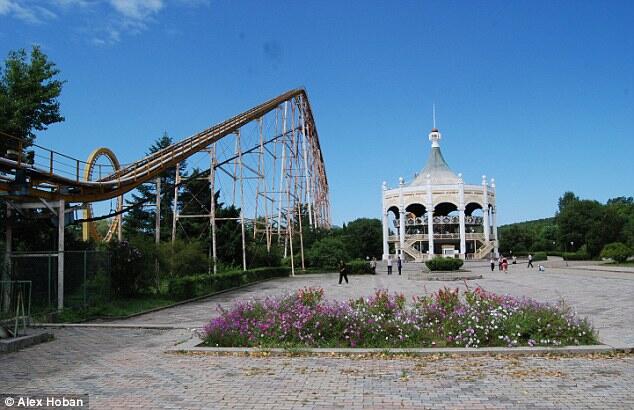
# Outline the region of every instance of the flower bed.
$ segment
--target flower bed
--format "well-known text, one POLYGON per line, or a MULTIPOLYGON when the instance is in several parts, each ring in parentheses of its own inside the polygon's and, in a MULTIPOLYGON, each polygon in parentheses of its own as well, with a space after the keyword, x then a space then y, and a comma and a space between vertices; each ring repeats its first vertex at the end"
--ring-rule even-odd
POLYGON ((230 310, 219 309, 220 315, 204 327, 203 336, 205 345, 228 347, 346 347, 388 348, 515 346, 552 346, 597 344, 596 334, 586 319, 580 320, 565 304, 552 305, 542 304, 530 299, 497 295, 478 288, 461 292, 457 289, 442 289, 431 295, 415 298, 409 305, 402 294, 391 294, 381 289, 369 298, 352 299, 346 302, 324 301, 322 288, 305 288, 284 297, 267 298, 262 302, 240 302, 230 310))

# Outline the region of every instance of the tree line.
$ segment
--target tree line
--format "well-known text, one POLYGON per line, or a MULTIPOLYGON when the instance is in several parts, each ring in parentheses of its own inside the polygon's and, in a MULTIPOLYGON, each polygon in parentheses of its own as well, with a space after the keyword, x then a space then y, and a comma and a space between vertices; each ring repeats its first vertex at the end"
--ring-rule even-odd
POLYGON ((619 246, 625 254, 634 249, 634 198, 623 196, 609 199, 605 204, 595 200, 581 199, 572 192, 566 192, 558 199, 558 209, 554 217, 538 220, 506 225, 499 228, 500 244, 500 252, 518 254, 529 252, 564 252, 576 255, 580 258, 596 258, 602 256, 602 251, 609 245, 609 249, 619 246))

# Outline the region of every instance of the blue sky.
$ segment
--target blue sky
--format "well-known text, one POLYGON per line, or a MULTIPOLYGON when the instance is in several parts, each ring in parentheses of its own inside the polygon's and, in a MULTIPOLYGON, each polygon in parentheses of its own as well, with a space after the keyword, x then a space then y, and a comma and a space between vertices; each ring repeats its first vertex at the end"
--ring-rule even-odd
POLYGON ((436 103, 443 153, 454 172, 462 172, 468 183, 479 183, 482 173, 496 178, 500 224, 552 216, 560 195, 568 189, 583 197, 603 201, 616 196, 633 196, 634 105, 634 1, 538 1, 524 2, 490 1, 313 2, 169 0, 0 0, 0 55, 37 43, 56 62, 66 83, 60 102, 67 121, 41 134, 38 143, 83 159, 94 147, 106 145, 115 151, 123 163, 140 158, 150 144, 166 130, 173 138, 185 137, 296 86, 306 86, 315 114, 330 183, 333 221, 336 225, 360 217, 380 217, 380 182, 396 185, 400 175, 409 181, 423 166, 429 151, 432 103, 436 103))

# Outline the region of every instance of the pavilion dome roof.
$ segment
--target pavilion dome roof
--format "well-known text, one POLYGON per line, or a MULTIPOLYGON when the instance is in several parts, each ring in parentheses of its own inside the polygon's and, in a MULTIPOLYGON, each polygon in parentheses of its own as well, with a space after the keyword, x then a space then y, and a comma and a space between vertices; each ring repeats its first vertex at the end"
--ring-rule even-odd
POLYGON ((432 148, 425 166, 409 185, 410 186, 420 186, 427 185, 427 175, 431 175, 431 185, 456 184, 462 179, 452 171, 449 167, 443 156, 438 142, 441 137, 440 132, 434 128, 429 135, 429 138, 432 142, 432 148))

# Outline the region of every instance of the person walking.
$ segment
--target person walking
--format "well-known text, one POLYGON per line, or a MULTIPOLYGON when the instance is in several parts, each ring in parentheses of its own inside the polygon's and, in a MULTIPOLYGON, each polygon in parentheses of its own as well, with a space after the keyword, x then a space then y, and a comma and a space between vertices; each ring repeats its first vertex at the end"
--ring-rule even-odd
POLYGON ((339 279, 339 285, 343 284, 342 283, 342 280, 345 279, 347 285, 349 282, 348 283, 347 271, 347 267, 343 259, 340 259, 339 264, 339 274, 340 272, 339 279))
POLYGON ((502 254, 500 254, 500 256, 498 258, 498 263, 499 271, 502 271, 503 269, 503 258, 504 258, 502 254))
POLYGON ((372 274, 376 274, 376 270, 377 262, 376 257, 373 257, 371 261, 370 262, 370 269, 371 267, 372 274))
POLYGON ((502 264, 504 272, 507 273, 508 273, 508 262, 507 258, 504 257, 502 260, 502 264))
POLYGON ((388 255, 387 262, 387 271, 388 275, 391 275, 392 273, 392 263, 391 256, 388 255))
POLYGON ((532 260, 532 256, 529 252, 528 258, 528 262, 527 267, 533 268, 532 260))
POLYGON ((490 260, 490 265, 491 271, 494 271, 495 265, 495 261, 493 257, 491 257, 490 260))
POLYGON ((398 274, 401 275, 402 269, 402 262, 400 254, 397 261, 398 274))

